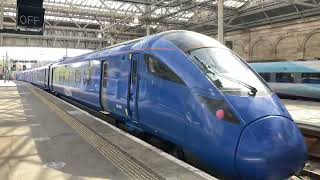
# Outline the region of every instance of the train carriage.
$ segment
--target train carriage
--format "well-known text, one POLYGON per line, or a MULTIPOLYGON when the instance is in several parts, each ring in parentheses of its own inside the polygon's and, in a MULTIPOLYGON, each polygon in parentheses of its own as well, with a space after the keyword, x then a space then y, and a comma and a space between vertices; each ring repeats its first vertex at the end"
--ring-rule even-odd
POLYGON ((280 95, 290 97, 299 97, 315 99, 320 100, 320 60, 311 60, 309 61, 293 61, 275 62, 253 63, 250 64, 264 79, 273 90, 280 95))

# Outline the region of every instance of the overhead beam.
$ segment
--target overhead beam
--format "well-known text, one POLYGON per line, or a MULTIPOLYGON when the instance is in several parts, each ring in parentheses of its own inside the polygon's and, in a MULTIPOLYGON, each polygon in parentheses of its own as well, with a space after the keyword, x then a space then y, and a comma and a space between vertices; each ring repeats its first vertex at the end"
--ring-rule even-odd
POLYGON ((316 4, 304 2, 300 0, 301 1, 296 0, 293 0, 292 3, 299 5, 310 7, 319 7, 319 4, 316 4))
MULTIPOLYGON (((47 27, 46 25, 45 31, 52 30, 70 31, 81 32, 88 32, 97 33, 101 31, 98 29, 85 28, 81 28, 66 26, 62 26, 48 25, 47 27)), ((132 32, 124 32, 117 30, 111 30, 107 32, 111 34, 117 34, 131 36, 143 36, 143 34, 142 33, 132 32)), ((4 22, 4 26, 9 27, 12 29, 15 27, 15 23, 11 22, 4 22)))
MULTIPOLYGON (((284 14, 279 16, 271 16, 266 14, 268 11, 291 6, 295 6, 296 5, 291 2, 287 1, 282 1, 284 2, 276 2, 272 4, 267 4, 263 6, 250 8, 246 10, 242 10, 235 14, 235 16, 230 16, 228 15, 224 16, 224 21, 228 22, 225 26, 228 31, 236 29, 245 28, 255 26, 268 24, 277 22, 285 20, 289 20, 293 18, 303 18, 307 16, 315 15, 319 14, 320 16, 320 6, 313 8, 301 11, 294 11, 291 13, 284 14), (232 23, 235 19, 244 18, 247 16, 251 16, 259 13, 263 13, 265 16, 265 18, 254 21, 247 22, 243 22, 236 24, 232 24, 232 23)), ((186 28, 191 29, 199 29, 202 27, 209 26, 213 26, 216 22, 217 24, 217 20, 218 19, 214 18, 212 19, 197 23, 196 25, 186 26, 186 28)))

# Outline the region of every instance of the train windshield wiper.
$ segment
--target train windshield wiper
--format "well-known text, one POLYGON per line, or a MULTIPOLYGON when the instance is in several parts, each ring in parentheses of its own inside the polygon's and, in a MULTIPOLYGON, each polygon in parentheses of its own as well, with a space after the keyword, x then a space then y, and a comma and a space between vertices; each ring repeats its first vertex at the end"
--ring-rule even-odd
POLYGON ((216 75, 228 80, 232 81, 245 87, 249 89, 251 91, 247 94, 254 97, 258 91, 256 88, 248 84, 233 78, 222 74, 214 69, 211 65, 208 65, 201 61, 197 56, 193 56, 194 58, 198 60, 208 73, 210 73, 214 75, 216 75))

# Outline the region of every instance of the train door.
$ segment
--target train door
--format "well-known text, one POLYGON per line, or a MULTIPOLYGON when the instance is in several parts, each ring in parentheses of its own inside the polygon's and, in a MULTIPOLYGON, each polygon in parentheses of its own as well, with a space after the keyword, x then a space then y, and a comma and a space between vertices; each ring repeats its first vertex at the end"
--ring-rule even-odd
POLYGON ((53 90, 53 83, 54 77, 55 73, 54 75, 54 69, 56 68, 51 68, 50 66, 49 72, 50 76, 49 74, 49 80, 48 78, 49 84, 48 82, 49 86, 49 88, 52 92, 53 90))
POLYGON ((138 122, 138 105, 137 101, 138 97, 138 85, 139 81, 138 68, 138 61, 141 55, 142 54, 137 53, 136 54, 132 54, 130 55, 131 65, 131 71, 130 75, 128 99, 129 114, 132 121, 136 123, 138 122))
POLYGON ((103 66, 102 78, 101 91, 101 95, 100 93, 101 99, 101 104, 104 110, 108 110, 107 101, 108 103, 107 98, 107 92, 108 76, 108 62, 106 61, 104 61, 102 66, 103 66))
POLYGON ((43 81, 43 85, 46 90, 47 86, 47 69, 44 69, 43 72, 43 79, 44 77, 43 81))

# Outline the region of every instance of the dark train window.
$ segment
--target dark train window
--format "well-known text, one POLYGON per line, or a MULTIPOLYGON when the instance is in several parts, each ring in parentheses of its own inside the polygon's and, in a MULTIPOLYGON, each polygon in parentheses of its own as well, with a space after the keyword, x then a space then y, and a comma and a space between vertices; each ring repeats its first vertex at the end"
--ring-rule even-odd
POLYGON ((162 37, 165 39, 169 40, 179 48, 182 50, 187 51, 196 48, 201 47, 205 47, 212 46, 211 41, 212 43, 212 39, 206 36, 197 34, 192 32, 178 32, 176 33, 172 33, 166 34, 162 37))
POLYGON ((59 83, 62 84, 63 82, 63 75, 61 69, 59 69, 59 83))
POLYGON ((290 73, 276 73, 276 82, 285 83, 294 83, 294 79, 292 74, 290 73))
POLYGON ((133 56, 132 54, 132 69, 131 82, 132 84, 136 84, 137 78, 137 59, 135 59, 138 54, 134 54, 133 56))
POLYGON ((89 61, 89 69, 88 74, 89 78, 88 76, 88 81, 89 83, 92 79, 92 78, 94 75, 95 65, 94 67, 93 61, 89 61))
POLYGON ((65 71, 65 79, 64 79, 66 83, 69 83, 70 77, 70 70, 66 68, 65 71))
POLYGON ((91 80, 91 67, 89 63, 89 67, 88 65, 87 69, 85 69, 85 71, 86 83, 89 84, 91 80))
POLYGON ((75 83, 78 84, 79 83, 80 85, 81 79, 81 70, 77 69, 75 71, 75 83))
POLYGON ((103 65, 103 87, 106 88, 107 87, 108 77, 108 64, 106 61, 103 65))
POLYGON ((313 84, 320 84, 320 73, 302 73, 301 77, 302 79, 302 83, 313 84))
POLYGON ((145 55, 145 62, 147 65, 149 72, 150 72, 154 75, 163 79, 177 83, 182 84, 184 84, 184 82, 166 65, 159 60, 158 60, 152 56, 148 55, 145 55))
POLYGON ((271 80, 271 74, 269 73, 259 73, 259 74, 266 82, 270 82, 271 80))

